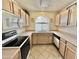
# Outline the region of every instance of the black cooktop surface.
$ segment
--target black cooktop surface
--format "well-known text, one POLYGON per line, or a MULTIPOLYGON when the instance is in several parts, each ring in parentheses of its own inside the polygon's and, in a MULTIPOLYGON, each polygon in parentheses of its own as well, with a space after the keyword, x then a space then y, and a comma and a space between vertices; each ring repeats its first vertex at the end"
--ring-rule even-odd
POLYGON ((2 46, 5 47, 11 47, 20 46, 25 40, 28 36, 18 36, 18 37, 14 39, 14 40, 10 42, 5 44, 5 45, 2 46))

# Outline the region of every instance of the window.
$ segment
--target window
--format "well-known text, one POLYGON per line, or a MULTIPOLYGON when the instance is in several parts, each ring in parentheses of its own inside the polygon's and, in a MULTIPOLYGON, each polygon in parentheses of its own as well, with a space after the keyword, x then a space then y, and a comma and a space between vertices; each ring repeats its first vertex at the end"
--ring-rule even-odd
POLYGON ((38 32, 48 32, 49 30, 49 26, 48 17, 44 16, 40 16, 36 18, 35 25, 35 31, 38 32))

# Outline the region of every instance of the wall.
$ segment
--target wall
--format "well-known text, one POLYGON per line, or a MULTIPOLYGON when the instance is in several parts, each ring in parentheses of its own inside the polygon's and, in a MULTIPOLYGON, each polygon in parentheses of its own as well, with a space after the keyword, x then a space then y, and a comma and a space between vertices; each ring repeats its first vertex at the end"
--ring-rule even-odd
POLYGON ((59 27, 58 30, 61 31, 65 32, 69 34, 75 35, 76 37, 77 33, 77 27, 73 26, 68 26, 70 27, 59 27))
MULTIPOLYGON (((71 26, 59 27, 58 28, 59 31, 62 31, 73 35, 77 36, 77 26, 75 26, 71 25, 71 26)), ((67 10, 65 8, 61 10, 60 13, 63 11, 67 10)), ((76 20, 75 18, 74 20, 76 20)))
POLYGON ((20 35, 25 32, 26 28, 27 27, 23 27, 18 29, 17 28, 17 33, 20 35))
POLYGON ((30 12, 30 13, 29 26, 26 27, 26 30, 35 30, 35 19, 39 16, 48 16, 50 24, 50 30, 57 30, 57 28, 58 27, 54 26, 55 20, 54 18, 56 14, 56 12, 30 12))

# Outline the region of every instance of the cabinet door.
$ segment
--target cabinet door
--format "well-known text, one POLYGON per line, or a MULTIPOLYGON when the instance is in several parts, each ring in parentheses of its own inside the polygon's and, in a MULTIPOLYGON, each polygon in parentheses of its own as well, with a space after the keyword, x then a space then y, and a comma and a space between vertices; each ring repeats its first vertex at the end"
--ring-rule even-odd
POLYGON ((14 59, 21 59, 21 52, 19 50, 13 58, 14 59))
POLYGON ((21 9, 17 4, 13 3, 14 10, 14 14, 19 17, 20 17, 20 11, 21 13, 20 9, 21 9))
POLYGON ((38 36, 38 44, 51 44, 52 42, 52 36, 49 35, 51 34, 43 33, 39 33, 38 36))
POLYGON ((64 58, 65 48, 65 40, 61 38, 60 41, 59 45, 60 43, 59 47, 59 51, 64 58))
POLYGON ((76 26, 77 24, 77 5, 75 5, 71 7, 70 10, 71 14, 70 15, 71 19, 70 17, 70 25, 72 26, 76 26))
POLYGON ((37 34, 33 33, 32 38, 32 42, 33 44, 37 44, 37 34))
POLYGON ((67 43, 65 54, 65 59, 76 59, 76 47, 69 43, 67 43))
POLYGON ((25 16, 25 12, 21 9, 21 17, 20 22, 21 24, 20 25, 21 27, 26 26, 25 16))
POLYGON ((12 3, 12 1, 10 0, 2 0, 2 9, 8 11, 9 12, 13 12, 12 6, 13 8, 12 3))
POLYGON ((60 17, 60 26, 67 26, 68 16, 68 10, 61 12, 60 17))
POLYGON ((21 9, 21 18, 24 19, 25 19, 25 11, 24 13, 23 9, 21 9))
POLYGON ((25 12, 25 25, 28 26, 29 25, 28 21, 29 23, 28 19, 29 21, 29 17, 25 12))
POLYGON ((54 23, 58 26, 60 22, 59 19, 60 21, 60 16, 59 13, 56 17, 56 23, 54 23))

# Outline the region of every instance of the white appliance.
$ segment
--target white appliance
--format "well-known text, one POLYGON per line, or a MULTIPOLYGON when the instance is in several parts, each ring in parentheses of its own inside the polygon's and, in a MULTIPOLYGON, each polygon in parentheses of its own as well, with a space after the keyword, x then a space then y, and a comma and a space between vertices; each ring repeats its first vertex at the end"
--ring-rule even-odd
POLYGON ((57 48, 59 48, 59 43, 60 37, 58 37, 58 36, 54 34, 54 43, 57 48))

